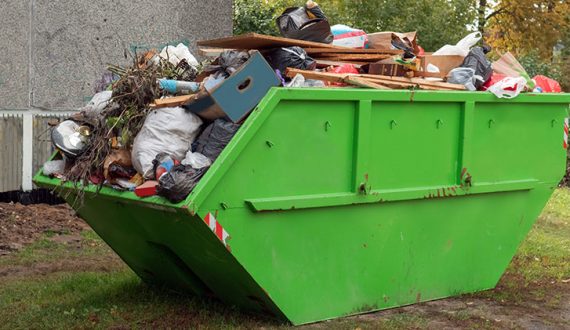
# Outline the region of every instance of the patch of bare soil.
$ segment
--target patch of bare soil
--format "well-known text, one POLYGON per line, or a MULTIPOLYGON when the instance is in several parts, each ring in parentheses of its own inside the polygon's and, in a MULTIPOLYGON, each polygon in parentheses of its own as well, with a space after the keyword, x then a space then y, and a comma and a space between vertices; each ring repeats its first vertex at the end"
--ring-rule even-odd
POLYGON ((375 319, 386 318, 399 314, 407 316, 417 316, 427 321, 426 328, 431 329, 438 329, 442 330, 464 328, 519 329, 570 329, 570 284, 535 285, 519 289, 517 301, 486 298, 484 296, 500 296, 501 291, 513 289, 504 287, 502 283, 513 279, 504 277, 499 285, 487 294, 475 294, 432 301, 400 308, 362 315, 353 317, 357 319, 370 321, 375 319))
POLYGON ((74 215, 74 211, 67 205, 61 205, 53 206, 45 204, 39 204, 27 206, 15 203, 0 203, 0 256, 20 249, 27 244, 31 243, 37 239, 43 234, 48 232, 56 234, 69 235, 78 234, 82 231, 88 228, 87 224, 82 220, 74 215))

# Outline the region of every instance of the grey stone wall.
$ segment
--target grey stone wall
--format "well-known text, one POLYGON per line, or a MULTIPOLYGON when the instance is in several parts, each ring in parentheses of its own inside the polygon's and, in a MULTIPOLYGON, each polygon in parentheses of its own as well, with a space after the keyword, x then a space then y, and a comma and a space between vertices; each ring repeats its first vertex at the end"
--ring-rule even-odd
POLYGON ((66 118, 71 112, 83 106, 94 94, 94 82, 100 78, 108 63, 124 65, 129 63, 123 54, 139 49, 161 48, 168 44, 187 43, 196 56, 195 44, 197 40, 229 36, 232 31, 232 0, 15 0, 0 0, 0 96, 0 193, 15 190, 33 190, 32 176, 53 150, 49 138, 47 118, 66 118))
POLYGON ((232 28, 232 0, 142 0, 132 1, 104 0, 79 1, 67 0, 0 0, 0 47, 3 51, 0 63, 0 110, 72 110, 82 106, 93 94, 93 84, 101 75, 107 63, 125 64, 124 50, 131 51, 138 47, 160 47, 168 43, 187 42, 193 48, 197 40, 231 35, 232 28))

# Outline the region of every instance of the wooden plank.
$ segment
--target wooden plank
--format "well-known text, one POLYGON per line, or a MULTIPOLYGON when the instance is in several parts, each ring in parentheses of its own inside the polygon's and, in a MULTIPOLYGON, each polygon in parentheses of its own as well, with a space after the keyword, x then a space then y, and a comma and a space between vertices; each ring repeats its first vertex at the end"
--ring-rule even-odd
POLYGON ((315 71, 303 70, 291 68, 287 68, 286 73, 285 73, 287 77, 292 78, 297 74, 301 74, 307 79, 323 80, 324 81, 340 83, 344 83, 344 77, 347 75, 343 74, 329 73, 315 71))
POLYGON ((415 78, 395 77, 375 75, 357 74, 345 74, 327 73, 289 68, 288 68, 286 73, 288 77, 293 77, 297 74, 301 74, 309 79, 316 79, 337 82, 344 82, 344 79, 349 76, 353 76, 363 78, 372 82, 395 88, 403 88, 418 87, 429 90, 464 90, 464 86, 460 85, 429 81, 419 78, 415 78))
POLYGON ((361 78, 348 75, 344 80, 346 83, 357 86, 361 87, 377 89, 385 90, 390 88, 379 83, 375 82, 373 82, 364 78, 361 78))
POLYGON ((193 99, 195 95, 190 94, 192 95, 186 95, 171 97, 160 99, 155 99, 153 103, 149 105, 152 108, 173 107, 184 105, 188 103, 193 99))
POLYGON ((339 53, 360 54, 375 54, 396 55, 404 53, 400 50, 391 50, 369 49, 363 49, 345 48, 341 49, 335 48, 317 48, 307 47, 309 48, 304 48, 307 53, 310 54, 339 53))
POLYGON ((432 81, 421 78, 411 78, 390 76, 374 75, 366 74, 362 74, 358 75, 365 78, 385 80, 396 81, 401 82, 416 83, 428 86, 439 87, 455 90, 465 90, 465 87, 463 85, 447 83, 445 82, 432 81))
POLYGON ((393 55, 373 54, 341 54, 327 53, 325 54, 321 54, 312 56, 313 58, 326 59, 333 59, 337 61, 349 60, 362 61, 378 61, 386 59, 391 57, 393 55))
POLYGON ((254 33, 249 33, 241 35, 217 39, 198 41, 197 44, 199 46, 236 49, 261 49, 292 46, 299 46, 304 48, 311 47, 316 48, 339 49, 351 49, 346 47, 335 46, 331 44, 320 43, 316 42, 278 37, 254 33))
POLYGON ((218 48, 199 48, 198 51, 199 55, 207 57, 217 57, 223 52, 227 50, 231 50, 232 49, 218 48))
POLYGON ((367 62, 347 61, 333 61, 321 59, 316 59, 317 65, 317 67, 321 68, 325 68, 331 66, 340 66, 346 64, 351 64, 355 66, 355 68, 359 69, 362 65, 367 64, 367 62))

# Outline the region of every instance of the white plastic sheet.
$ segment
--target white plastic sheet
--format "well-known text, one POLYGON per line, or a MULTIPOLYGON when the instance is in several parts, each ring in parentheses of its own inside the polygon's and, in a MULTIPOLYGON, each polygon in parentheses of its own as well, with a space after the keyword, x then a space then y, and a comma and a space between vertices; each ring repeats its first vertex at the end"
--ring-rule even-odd
POLYGON ((465 37, 461 40, 455 45, 446 45, 441 48, 432 54, 434 55, 458 55, 463 57, 467 56, 470 50, 482 37, 481 32, 473 32, 465 37))

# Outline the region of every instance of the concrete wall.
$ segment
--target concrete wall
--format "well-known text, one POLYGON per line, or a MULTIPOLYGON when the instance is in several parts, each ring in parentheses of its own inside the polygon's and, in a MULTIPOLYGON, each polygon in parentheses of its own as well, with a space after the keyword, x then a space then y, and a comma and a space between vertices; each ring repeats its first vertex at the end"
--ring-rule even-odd
MULTIPOLYGON (((194 49, 196 40, 232 35, 232 0, 145 0, 129 1, 107 0, 76 1, 68 0, 0 0, 0 47, 3 51, 0 60, 0 117, 17 115, 22 118, 21 133, 23 146, 21 154, 23 167, 30 163, 27 173, 32 171, 33 151, 34 138, 29 138, 38 135, 29 129, 46 129, 35 125, 32 117, 25 122, 26 116, 51 115, 59 116, 62 112, 73 111, 80 107, 92 96, 95 82, 105 69, 107 63, 123 65, 129 63, 124 56, 125 52, 143 48, 158 48, 167 44, 186 42, 194 49)), ((4 139, 0 143, 2 158, 14 148, 4 139)), ((22 180, 25 189, 30 189, 29 175, 24 172, 22 180)), ((0 174, 0 188, 5 179, 0 174)), ((8 130, 0 125, 0 130, 8 130)))

